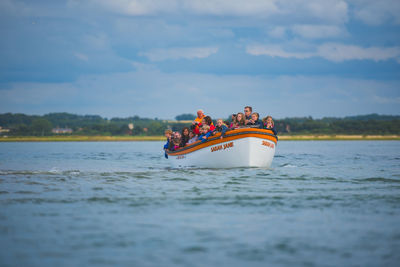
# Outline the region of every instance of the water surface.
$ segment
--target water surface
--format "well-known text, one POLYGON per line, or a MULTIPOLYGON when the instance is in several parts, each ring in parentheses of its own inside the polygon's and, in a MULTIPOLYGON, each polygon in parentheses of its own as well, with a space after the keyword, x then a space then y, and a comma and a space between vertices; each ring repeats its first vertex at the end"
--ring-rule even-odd
POLYGON ((161 151, 162 142, 98 142, 0 143, 0 266, 7 266, 122 266, 336 266, 398 266, 400 259, 400 141, 286 141, 279 143, 271 169, 250 168, 220 169, 172 169, 161 151))

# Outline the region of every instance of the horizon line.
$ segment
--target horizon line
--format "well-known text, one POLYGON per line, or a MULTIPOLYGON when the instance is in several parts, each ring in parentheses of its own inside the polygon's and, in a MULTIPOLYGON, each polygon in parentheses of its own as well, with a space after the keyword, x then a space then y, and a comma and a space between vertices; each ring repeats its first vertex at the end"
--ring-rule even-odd
MULTIPOLYGON (((102 118, 103 119, 109 120, 116 119, 124 119, 133 117, 137 117, 141 119, 148 119, 164 121, 169 121, 174 119, 176 118, 170 119, 162 119, 158 117, 150 118, 152 117, 142 117, 138 115, 132 115, 124 117, 115 116, 113 117, 104 117, 98 114, 82 114, 66 112, 52 112, 41 114, 31 114, 19 112, 13 113, 15 112, 6 112, 4 113, 0 113, 0 115, 10 114, 14 114, 14 115, 18 114, 30 116, 44 116, 52 114, 67 114, 81 116, 98 116, 102 118)), ((383 116, 400 117, 400 114, 396 115, 392 114, 367 113, 369 114, 367 114, 348 115, 339 117, 335 116, 331 116, 315 117, 311 115, 305 116, 281 117, 283 118, 274 117, 275 120, 294 118, 309 118, 313 119, 336 118, 341 118, 356 117, 374 115, 383 116)), ((174 117, 185 114, 190 114, 196 116, 194 113, 180 113, 182 114, 178 114, 174 117)), ((230 118, 230 114, 234 114, 233 113, 229 113, 226 117, 230 118)), ((214 117, 217 118, 222 118, 224 117, 218 116, 214 117)), ((262 117, 260 114, 260 118, 262 117)), ((187 120, 182 120, 185 121, 187 120)))

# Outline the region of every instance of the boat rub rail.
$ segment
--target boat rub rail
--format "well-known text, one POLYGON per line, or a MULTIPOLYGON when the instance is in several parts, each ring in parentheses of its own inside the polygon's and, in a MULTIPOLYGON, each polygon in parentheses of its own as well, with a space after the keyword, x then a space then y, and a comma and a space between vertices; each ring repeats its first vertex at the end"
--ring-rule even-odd
POLYGON ((227 131, 223 139, 220 139, 221 133, 217 133, 217 134, 213 136, 208 138, 206 142, 197 141, 194 143, 186 146, 175 151, 167 151, 167 154, 172 156, 183 155, 206 147, 215 145, 221 143, 239 139, 247 137, 256 137, 269 140, 277 144, 277 136, 273 134, 271 130, 264 129, 248 128, 241 128, 243 129, 238 129, 227 131))

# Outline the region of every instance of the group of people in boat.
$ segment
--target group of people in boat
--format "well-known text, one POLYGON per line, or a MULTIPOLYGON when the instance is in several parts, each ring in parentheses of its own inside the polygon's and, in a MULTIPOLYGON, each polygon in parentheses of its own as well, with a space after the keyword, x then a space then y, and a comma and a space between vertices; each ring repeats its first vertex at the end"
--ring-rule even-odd
POLYGON ((165 136, 168 140, 164 146, 164 150, 174 151, 180 148, 198 141, 204 142, 211 136, 220 132, 221 134, 220 139, 224 138, 226 132, 233 129, 244 128, 248 127, 265 129, 269 129, 276 135, 277 133, 275 129, 273 120, 271 116, 267 116, 260 121, 259 113, 253 112, 252 107, 246 106, 244 109, 244 113, 240 112, 236 114, 231 114, 231 122, 218 119, 215 126, 210 116, 206 116, 202 110, 197 110, 197 116, 190 127, 184 127, 181 132, 174 132, 168 128, 165 132, 165 136))

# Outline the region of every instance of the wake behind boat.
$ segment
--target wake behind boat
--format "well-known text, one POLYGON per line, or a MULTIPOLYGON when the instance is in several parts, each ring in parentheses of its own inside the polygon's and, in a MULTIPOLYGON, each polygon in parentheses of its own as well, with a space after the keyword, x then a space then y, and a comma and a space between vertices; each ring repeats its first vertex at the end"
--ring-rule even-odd
POLYGON ((171 161, 174 167, 194 167, 217 168, 246 167, 270 167, 275 153, 275 149, 277 142, 277 137, 271 130, 254 128, 241 128, 228 131, 221 140, 221 132, 208 138, 206 142, 198 141, 174 151, 167 151, 168 157, 171 161))

